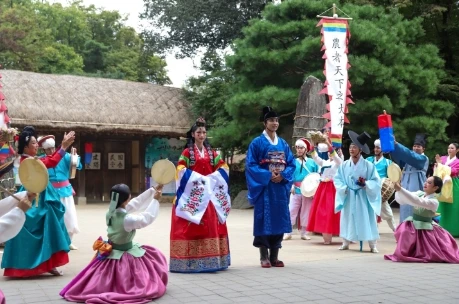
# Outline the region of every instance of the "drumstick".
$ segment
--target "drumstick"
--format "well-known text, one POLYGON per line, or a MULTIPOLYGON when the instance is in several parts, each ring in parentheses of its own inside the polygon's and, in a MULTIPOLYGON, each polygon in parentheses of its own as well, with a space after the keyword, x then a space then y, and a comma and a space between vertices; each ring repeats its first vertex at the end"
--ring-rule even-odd
POLYGON ((1 189, 4 193, 5 192, 17 200, 20 201, 21 199, 16 196, 8 190, 3 187, 0 185, 0 191, 1 189))

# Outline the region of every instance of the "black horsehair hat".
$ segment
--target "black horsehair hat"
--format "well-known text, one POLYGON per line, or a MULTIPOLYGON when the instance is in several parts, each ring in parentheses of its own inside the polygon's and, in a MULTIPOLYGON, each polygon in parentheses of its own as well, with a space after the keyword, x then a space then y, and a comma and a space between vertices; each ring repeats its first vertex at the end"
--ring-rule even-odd
POLYGON ((416 133, 415 139, 413 145, 419 145, 425 148, 426 146, 426 135, 424 134, 418 133, 417 135, 416 133))
POLYGON ((269 106, 265 106, 262 111, 262 116, 261 114, 260 120, 261 122, 265 122, 267 119, 275 117, 278 117, 277 113, 270 107, 269 106))
POLYGON ((362 152, 366 154, 370 154, 370 150, 368 145, 367 144, 368 140, 371 139, 370 135, 366 132, 365 131, 361 134, 359 135, 353 131, 349 130, 348 132, 349 136, 351 139, 353 144, 355 144, 362 152))

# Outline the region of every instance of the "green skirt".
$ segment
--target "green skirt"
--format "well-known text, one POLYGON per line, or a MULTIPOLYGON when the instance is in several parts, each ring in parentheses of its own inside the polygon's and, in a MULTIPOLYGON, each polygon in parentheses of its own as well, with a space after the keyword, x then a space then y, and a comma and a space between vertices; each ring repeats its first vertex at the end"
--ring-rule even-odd
POLYGON ((452 178, 453 186, 453 203, 440 202, 438 211, 441 215, 440 221, 440 225, 450 233, 455 238, 459 237, 459 182, 459 178, 452 178))

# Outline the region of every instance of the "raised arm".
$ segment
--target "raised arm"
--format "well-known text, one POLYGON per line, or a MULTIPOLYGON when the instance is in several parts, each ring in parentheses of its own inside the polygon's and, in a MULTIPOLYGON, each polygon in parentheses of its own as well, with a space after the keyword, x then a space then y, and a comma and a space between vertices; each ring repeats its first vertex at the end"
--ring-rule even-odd
POLYGON ((417 153, 407 148, 401 144, 396 142, 394 151, 391 154, 393 159, 402 167, 405 163, 410 165, 413 167, 418 170, 423 170, 425 167, 428 160, 427 156, 420 154, 417 153))
POLYGON ((159 204, 158 200, 161 194, 160 190, 157 191, 151 188, 146 191, 134 199, 130 201, 125 210, 129 213, 139 209, 146 206, 146 209, 142 212, 138 214, 127 214, 124 220, 124 227, 127 232, 137 229, 143 228, 151 224, 157 218, 159 211, 159 204))
POLYGON ((316 150, 313 150, 310 155, 311 155, 312 158, 317 165, 321 167, 323 166, 324 160, 318 156, 318 152, 317 154, 316 150))
POLYGON ((343 159, 339 156, 337 152, 335 150, 331 153, 330 157, 334 160, 334 165, 332 166, 338 167, 343 163, 343 159))
POLYGON ((439 204, 438 200, 437 199, 421 197, 418 196, 417 192, 411 192, 403 188, 399 188, 401 189, 395 193, 395 199, 399 204, 403 205, 407 204, 408 205, 420 207, 433 211, 437 211, 439 204))

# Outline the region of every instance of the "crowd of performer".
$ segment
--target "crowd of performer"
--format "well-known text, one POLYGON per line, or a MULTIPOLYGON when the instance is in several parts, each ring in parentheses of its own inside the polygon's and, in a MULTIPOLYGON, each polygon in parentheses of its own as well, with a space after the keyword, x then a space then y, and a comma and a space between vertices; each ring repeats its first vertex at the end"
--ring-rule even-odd
MULTIPOLYGON (((294 226, 299 227, 301 240, 310 240, 313 233, 322 235, 324 245, 331 245, 333 236, 343 239, 339 250, 348 250, 353 243, 368 242, 370 251, 378 254, 377 243, 379 237, 378 220, 385 220, 394 234, 397 244, 394 253, 383 258, 397 262, 436 262, 459 263, 459 250, 454 237, 459 237, 459 226, 455 220, 459 217, 459 191, 459 160, 455 157, 459 146, 453 143, 448 146, 448 155, 435 158, 434 176, 428 176, 429 160, 425 154, 426 140, 421 134, 416 136, 412 150, 395 141, 395 149, 387 158, 382 154, 380 140, 374 141, 374 155, 365 159, 364 155, 370 154, 370 135, 365 132, 360 134, 350 131, 349 159, 345 161, 342 151, 334 148, 328 138, 328 129, 323 130, 323 143, 304 138, 295 141, 296 158, 287 142, 278 136, 279 120, 277 113, 271 107, 265 107, 260 118, 265 130, 251 142, 247 152, 245 168, 249 202, 253 207, 253 246, 259 250, 261 268, 285 267, 279 255, 283 241, 292 240, 294 226), (395 199, 400 205, 400 221, 397 227, 386 191, 395 190, 395 199), (393 161, 403 170, 398 182, 389 182, 388 171, 393 161), (310 181, 310 189, 302 191, 302 183, 306 180, 310 181), (439 218, 439 225, 433 220, 439 218)), ((187 134, 187 142, 177 164, 176 180, 177 192, 172 208, 169 266, 164 253, 153 247, 133 242, 137 230, 151 225, 158 215, 162 185, 150 188, 132 200, 129 187, 124 184, 114 185, 110 193, 110 206, 106 215, 107 239, 100 238, 94 243, 95 257, 59 294, 67 300, 75 302, 126 303, 145 303, 165 294, 168 281, 168 271, 182 273, 214 272, 227 269, 231 264, 230 247, 226 222, 230 209, 228 166, 207 140, 207 128, 204 119, 198 119, 187 134)), ((6 242, 2 260, 5 277, 31 277, 46 273, 59 276, 64 274, 57 268, 69 262, 68 251, 78 248, 72 243, 73 235, 79 232, 72 188, 69 181, 70 155, 67 151, 75 140, 75 132, 66 133, 60 146, 56 148, 53 135, 38 138, 34 127, 26 127, 19 136, 18 153, 21 161, 31 157, 36 158, 39 146, 46 152, 39 160, 48 168, 49 181, 45 190, 37 195, 21 189, 13 196, 0 201, 0 242, 6 242), (29 250, 21 250, 24 243, 29 250)), ((79 158, 77 168, 81 169, 79 158)), ((3 298, 0 290, 0 304, 3 298)))

